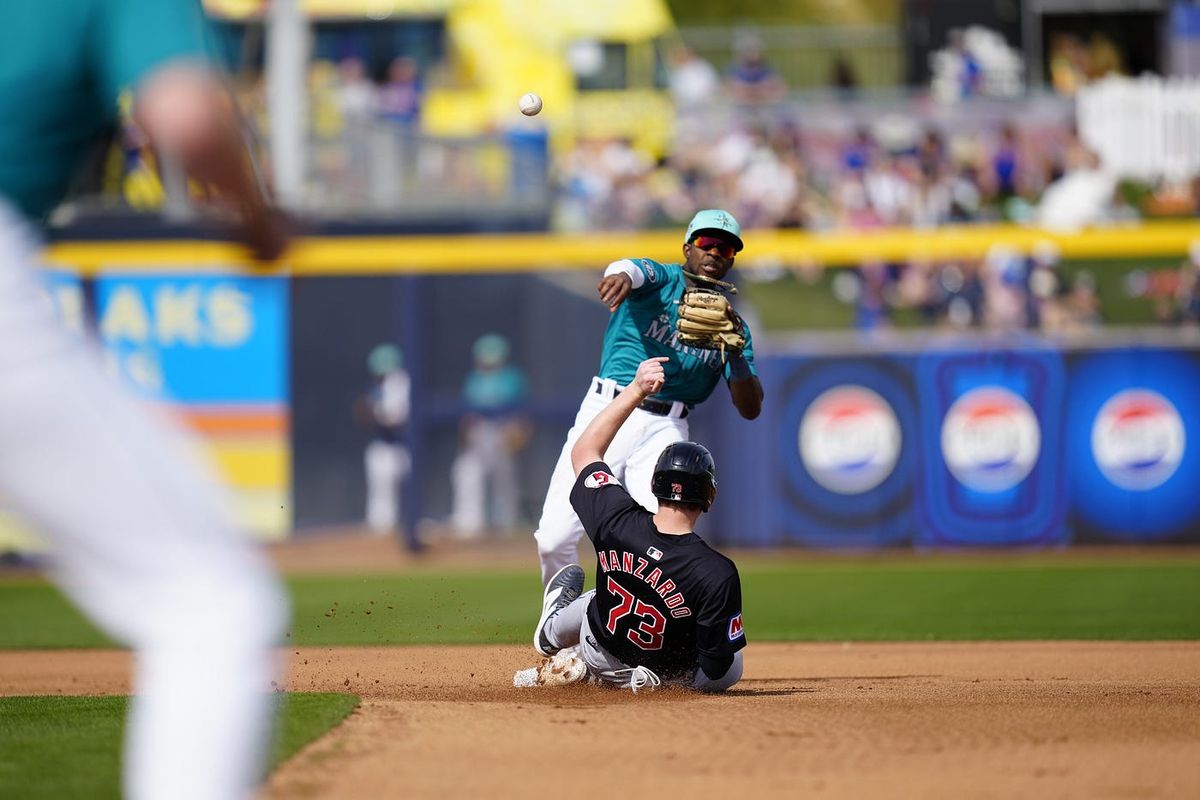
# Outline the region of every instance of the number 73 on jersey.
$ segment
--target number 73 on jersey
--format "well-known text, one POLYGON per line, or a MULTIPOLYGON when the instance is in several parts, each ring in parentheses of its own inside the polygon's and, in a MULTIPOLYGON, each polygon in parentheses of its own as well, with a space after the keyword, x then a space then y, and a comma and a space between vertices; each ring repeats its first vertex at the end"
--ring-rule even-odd
POLYGON ((608 592, 618 597, 618 603, 609 612, 606 627, 608 632, 615 636, 621 619, 632 614, 637 624, 632 621, 625 635, 632 643, 643 650, 652 651, 660 650, 663 645, 663 635, 667 621, 665 616, 656 607, 637 598, 615 580, 612 576, 608 576, 606 584, 608 592))

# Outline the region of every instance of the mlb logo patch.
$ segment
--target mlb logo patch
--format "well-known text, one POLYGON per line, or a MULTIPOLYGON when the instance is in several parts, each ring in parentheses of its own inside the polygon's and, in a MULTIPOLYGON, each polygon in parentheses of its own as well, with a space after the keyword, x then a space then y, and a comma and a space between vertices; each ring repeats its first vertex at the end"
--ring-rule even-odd
POLYGON ((597 471, 592 473, 585 479, 584 484, 587 488, 597 489, 603 486, 610 485, 621 486, 620 482, 612 475, 604 471, 597 471))
POLYGON ((742 615, 740 612, 730 619, 728 630, 728 639, 731 641, 744 637, 744 632, 742 619, 742 615))
POLYGON ((646 552, 649 557, 657 561, 661 559, 663 555, 662 551, 652 546, 648 548, 646 552))

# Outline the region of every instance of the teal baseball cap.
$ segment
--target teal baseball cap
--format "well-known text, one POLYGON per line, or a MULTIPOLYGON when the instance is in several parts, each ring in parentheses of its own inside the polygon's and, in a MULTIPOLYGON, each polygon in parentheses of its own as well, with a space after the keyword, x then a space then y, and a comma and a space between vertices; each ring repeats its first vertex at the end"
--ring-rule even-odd
POLYGON ((371 373, 380 377, 402 368, 403 364, 403 355, 401 349, 392 343, 382 343, 373 347, 368 356, 368 368, 371 373))
POLYGON ((499 366, 505 363, 509 356, 511 348, 507 339, 500 334, 489 333, 482 336, 474 343, 472 351, 474 359, 483 366, 499 366))
POLYGON ((708 209, 697 212, 691 221, 687 229, 685 241, 691 242, 697 234, 710 233, 720 234, 732 239, 735 245, 735 252, 743 250, 744 244, 740 237, 740 226, 736 219, 726 211, 719 209, 708 209))

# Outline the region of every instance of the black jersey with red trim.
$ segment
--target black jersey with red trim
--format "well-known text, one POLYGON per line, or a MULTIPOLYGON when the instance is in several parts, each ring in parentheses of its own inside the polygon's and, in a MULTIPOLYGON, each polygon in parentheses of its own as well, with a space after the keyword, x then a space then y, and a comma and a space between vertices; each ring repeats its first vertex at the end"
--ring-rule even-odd
POLYGON ((689 676, 696 670, 700 653, 719 659, 729 657, 746 645, 742 624, 740 579, 733 561, 711 548, 697 534, 669 535, 658 532, 651 513, 633 499, 604 462, 594 462, 579 474, 569 498, 597 552, 596 593, 587 610, 590 627, 602 648, 630 666, 645 666, 665 678, 689 676))

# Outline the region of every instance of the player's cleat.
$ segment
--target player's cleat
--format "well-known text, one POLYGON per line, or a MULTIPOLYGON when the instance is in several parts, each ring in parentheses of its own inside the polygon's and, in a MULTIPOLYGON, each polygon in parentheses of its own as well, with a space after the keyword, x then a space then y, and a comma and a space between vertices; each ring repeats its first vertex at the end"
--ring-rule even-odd
POLYGON ((561 610, 578 598, 583 588, 585 577, 584 570, 579 565, 571 564, 561 569, 550 579, 544 594, 543 611, 534 632, 533 643, 535 650, 543 656, 552 656, 561 649, 553 644, 546 635, 546 628, 550 620, 561 610))

